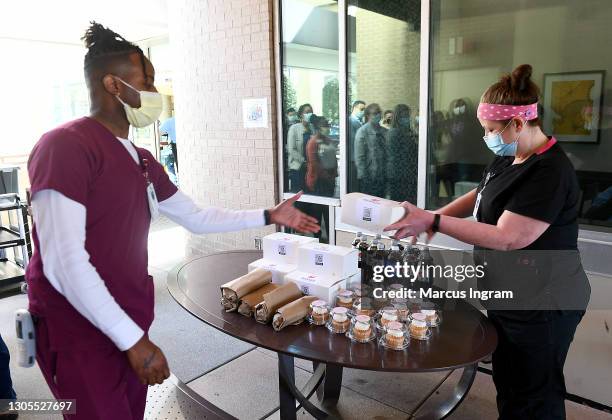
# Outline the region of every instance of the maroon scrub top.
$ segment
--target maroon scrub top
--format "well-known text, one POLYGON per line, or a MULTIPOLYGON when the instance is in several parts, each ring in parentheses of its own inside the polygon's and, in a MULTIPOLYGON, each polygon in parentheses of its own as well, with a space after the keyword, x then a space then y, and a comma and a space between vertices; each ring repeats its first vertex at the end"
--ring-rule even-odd
MULTIPOLYGON (((43 135, 32 150, 28 164, 32 196, 41 190, 52 189, 86 207, 86 235, 85 248, 93 265, 116 301, 146 333, 154 319, 154 283, 147 270, 148 263, 147 244, 150 220, 143 167, 135 162, 125 148, 109 130, 94 119, 85 117, 67 123, 43 135)), ((32 230, 35 250, 26 273, 31 313, 47 320, 51 350, 100 348, 115 345, 112 341, 85 318, 52 286, 44 274, 35 224, 32 230)), ((140 159, 147 159, 149 180, 153 183, 159 202, 167 199, 178 190, 170 181, 163 168, 146 149, 137 148, 140 159)))

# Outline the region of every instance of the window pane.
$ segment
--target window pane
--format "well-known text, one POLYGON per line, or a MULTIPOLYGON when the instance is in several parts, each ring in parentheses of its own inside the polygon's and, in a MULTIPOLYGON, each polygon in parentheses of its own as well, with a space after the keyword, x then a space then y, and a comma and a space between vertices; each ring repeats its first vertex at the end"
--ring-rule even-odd
POLYGON ((299 201, 295 203, 295 207, 304 212, 316 218, 319 222, 321 228, 320 231, 314 234, 303 234, 288 228, 284 229, 288 233, 298 234, 306 236, 310 236, 318 238, 320 243, 324 243, 329 244, 331 236, 335 236, 335 232, 330 229, 329 210, 330 206, 312 203, 301 202, 299 201))
POLYGON ((164 40, 149 47, 149 57, 155 69, 155 87, 162 96, 163 108, 158 122, 159 158, 160 163, 164 166, 169 177, 173 183, 178 186, 178 150, 177 145, 181 141, 176 139, 174 104, 174 98, 172 84, 172 66, 175 61, 173 55, 173 51, 168 41, 164 40))
POLYGON ((347 35, 348 55, 348 97, 347 146, 348 192, 358 191, 395 200, 416 202, 417 188, 418 126, 420 35, 420 1, 416 0, 350 0, 348 8, 347 35))
POLYGON ((89 114, 89 98, 83 75, 83 58, 86 50, 81 46, 58 44, 36 41, 12 39, 0 39, 0 50, 5 59, 0 67, 0 78, 3 82, 3 99, 0 103, 0 114, 5 122, 10 122, 10 129, 6 129, 0 139, 0 165, 19 166, 19 189, 22 193, 29 184, 27 169, 27 162, 31 149, 44 133, 69 120, 89 114))
POLYGON ((302 190, 308 194, 329 197, 339 197, 338 159, 339 128, 338 37, 338 11, 337 2, 316 0, 282 0, 282 81, 284 126, 284 190, 294 192, 302 190))
POLYGON ((610 94, 612 55, 597 52, 606 51, 612 40, 609 24, 612 18, 612 2, 599 0, 539 0, 519 3, 510 8, 499 8, 499 2, 476 0, 433 0, 432 5, 432 31, 431 122, 428 141, 428 179, 427 208, 437 208, 475 187, 482 177, 484 168, 494 157, 481 139, 484 133, 475 115, 480 97, 486 88, 517 66, 526 62, 533 67, 532 80, 541 88, 542 120, 544 133, 556 138, 574 165, 581 188, 580 221, 591 225, 611 227, 612 209, 612 98, 610 94))

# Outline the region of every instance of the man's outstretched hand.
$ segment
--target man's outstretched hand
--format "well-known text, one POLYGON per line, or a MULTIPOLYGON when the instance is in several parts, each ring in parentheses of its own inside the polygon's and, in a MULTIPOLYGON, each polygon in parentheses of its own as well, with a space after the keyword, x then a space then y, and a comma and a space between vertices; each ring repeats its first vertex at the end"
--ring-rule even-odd
POLYGON ((314 218, 302 212, 294 207, 294 203, 302 196, 303 192, 301 191, 292 197, 286 200, 269 210, 270 220, 271 223, 285 226, 296 230, 303 233, 317 233, 320 229, 317 219, 314 218))

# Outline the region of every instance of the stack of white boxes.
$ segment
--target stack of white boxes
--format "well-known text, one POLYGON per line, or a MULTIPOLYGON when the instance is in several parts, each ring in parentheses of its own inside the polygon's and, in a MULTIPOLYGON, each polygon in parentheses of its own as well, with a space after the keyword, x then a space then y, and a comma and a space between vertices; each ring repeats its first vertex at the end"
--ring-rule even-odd
POLYGON ((272 282, 278 284, 284 284, 290 281, 296 283, 304 294, 315 296, 333 304, 338 291, 360 282, 360 273, 358 269, 358 251, 350 248, 323 244, 318 243, 318 239, 314 238, 277 232, 263 238, 263 258, 250 263, 248 267, 249 272, 259 268, 272 272, 272 282))
POLYGON ((333 304, 338 291, 360 282, 360 273, 358 267, 358 251, 350 248, 316 243, 310 243, 300 247, 298 251, 298 269, 285 276, 286 281, 291 281, 297 284, 304 294, 315 296, 333 304))
POLYGON ((263 258, 250 263, 248 267, 249 272, 259 268, 267 270, 272 273, 272 283, 283 285, 285 282, 285 275, 296 270, 298 262, 298 250, 300 246, 311 243, 318 243, 318 239, 310 237, 289 234, 278 232, 263 237, 263 258))

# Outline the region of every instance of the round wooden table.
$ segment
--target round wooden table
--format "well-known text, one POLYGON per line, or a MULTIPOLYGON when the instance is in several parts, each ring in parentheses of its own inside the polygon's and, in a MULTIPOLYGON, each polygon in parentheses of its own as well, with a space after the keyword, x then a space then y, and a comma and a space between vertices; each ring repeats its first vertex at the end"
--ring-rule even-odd
MULTIPOLYGON (((174 299, 184 308, 199 319, 215 328, 240 340, 277 352, 279 363, 279 390, 281 419, 291 419, 296 417, 297 408, 302 407, 316 418, 334 418, 330 414, 311 403, 308 399, 315 391, 324 408, 336 404, 340 393, 343 368, 398 372, 419 372, 450 371, 445 380, 455 369, 463 369, 462 374, 451 395, 429 412, 421 413, 417 411, 426 401, 426 397, 413 412, 418 419, 440 419, 446 417, 463 401, 475 378, 478 363, 491 354, 497 345, 497 334, 492 324, 481 312, 464 302, 456 304, 456 310, 443 312, 443 323, 434 332, 428 341, 411 340, 410 345, 406 351, 394 351, 383 348, 374 341, 368 344, 354 343, 344 336, 330 333, 326 328, 305 324, 288 327, 276 333, 271 326, 258 323, 237 313, 226 313, 220 303, 220 285, 245 274, 249 263, 262 257, 262 251, 253 250, 224 252, 193 258, 175 268, 168 277, 168 288, 174 299), (314 373, 302 391, 296 388, 294 378, 294 357, 310 360, 314 366, 314 373), (300 403, 296 409, 296 400, 300 403)), ((426 395, 432 396, 443 382, 426 395)))

